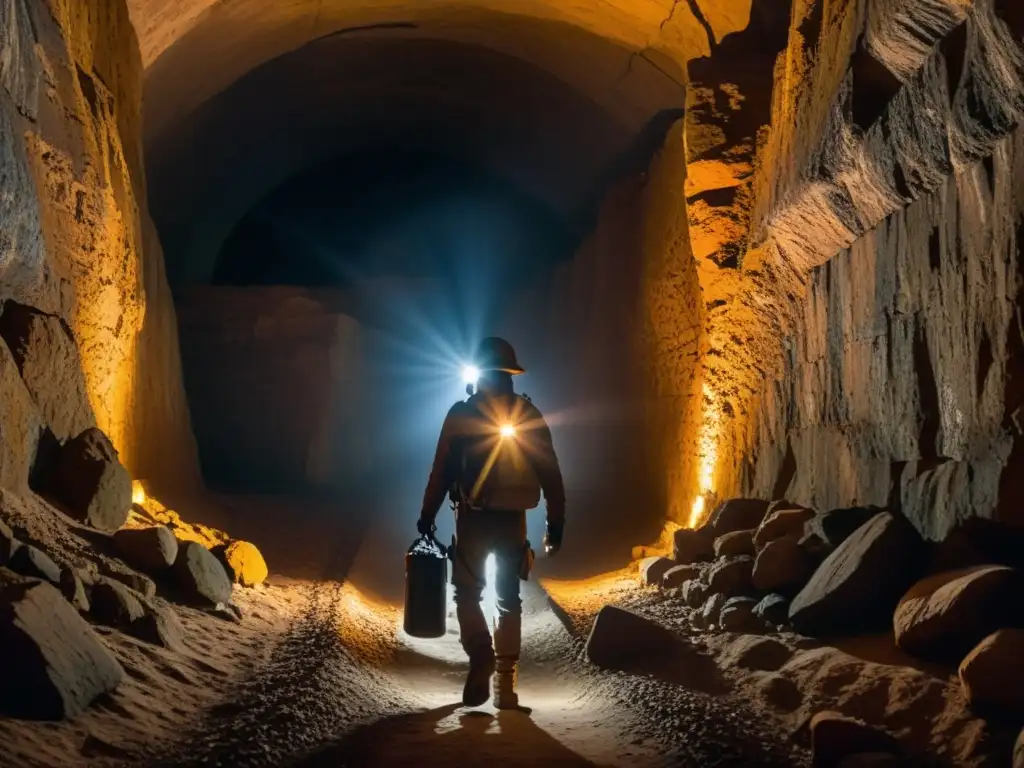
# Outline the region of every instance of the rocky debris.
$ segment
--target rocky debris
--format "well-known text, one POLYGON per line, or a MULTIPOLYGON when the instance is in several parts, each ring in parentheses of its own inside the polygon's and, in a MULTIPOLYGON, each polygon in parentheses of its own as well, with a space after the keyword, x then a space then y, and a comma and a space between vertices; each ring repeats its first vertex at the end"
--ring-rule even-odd
POLYGON ((767 500, 757 499, 738 498, 725 501, 713 512, 706 527, 714 538, 717 538, 736 531, 749 530, 756 530, 764 520, 770 504, 767 500))
POLYGON ((699 580, 695 579, 691 579, 683 585, 682 596, 683 601, 690 607, 695 608, 699 608, 703 605, 707 595, 707 586, 699 580))
POLYGON ((707 598, 700 610, 694 617, 694 624, 699 628, 706 629, 718 624, 719 619, 722 609, 727 601, 727 597, 720 593, 714 593, 707 598))
POLYGON ((712 561, 714 557, 714 541, 702 532, 690 529, 679 529, 673 533, 673 559, 677 564, 684 565, 712 561))
POLYGON ((12 717, 47 720, 57 720, 77 716, 99 696, 117 688, 125 675, 121 666, 57 589, 48 583, 32 580, 24 583, 0 585, 0 646, 8 659, 16 659, 17 663, 6 663, 4 670, 4 684, 0 686, 0 711, 12 717))
POLYGON ((660 585, 665 573, 675 565, 674 561, 664 557, 650 557, 641 562, 639 567, 641 581, 645 586, 660 585))
POLYGON ((729 597, 745 594, 752 590, 752 576, 754 560, 751 556, 739 556, 737 557, 724 559, 717 562, 712 566, 707 576, 709 591, 723 594, 729 597))
POLYGON ((789 613, 792 624, 801 633, 815 635, 839 634, 872 628, 882 621, 890 619, 900 597, 917 577, 924 548, 923 542, 908 521, 883 511, 848 537, 820 566, 803 589, 792 600, 789 613))
POLYGON ((668 630, 656 623, 633 612, 612 606, 604 606, 597 615, 586 643, 586 650, 589 661, 601 667, 617 669, 639 661, 647 661, 671 654, 679 649, 680 641, 668 630))
MULTIPOLYGON (((269 573, 268 568, 260 550, 250 542, 236 540, 225 546, 215 548, 213 552, 220 559, 232 581, 245 587, 254 587, 264 583, 269 573)), ((665 572, 675 566, 674 561, 662 558, 668 561, 669 567, 665 572)), ((662 583, 660 578, 658 581, 649 583, 662 583)))
POLYGON ((893 755, 899 755, 901 751, 898 742, 890 734, 872 727, 862 721, 831 711, 823 711, 814 715, 810 722, 810 727, 812 746, 812 765, 821 768, 832 768, 840 765, 845 758, 866 753, 879 753, 893 755))
POLYGON ((186 599, 201 605, 215 606, 219 603, 230 603, 232 594, 231 582, 223 566, 211 552, 198 542, 179 542, 178 554, 173 569, 176 581, 186 599))
POLYGON ((139 595, 120 582, 109 578, 101 577, 91 589, 91 609, 90 614, 98 623, 117 628, 127 627, 143 616, 145 612, 139 595))
POLYGON ((917 582, 902 598, 895 611, 893 621, 896 644, 909 653, 926 658, 945 659, 960 659, 984 638, 1000 628, 1024 625, 1024 609, 1020 597, 1024 590, 1020 573, 1005 566, 989 565, 969 568, 934 575, 917 582))
POLYGON ((786 645, 772 638, 754 635, 743 635, 735 642, 726 647, 721 659, 722 665, 726 667, 737 667, 753 671, 777 671, 793 656, 793 652, 786 645))
POLYGON ((131 478, 120 462, 117 452, 107 436, 97 428, 93 427, 86 430, 59 448, 44 482, 47 494, 57 501, 75 518, 101 531, 114 531, 123 526, 128 518, 132 502, 131 478))
POLYGON ((757 601, 748 597, 732 597, 725 602, 719 615, 718 624, 724 630, 732 632, 756 632, 764 629, 763 623, 753 614, 753 610, 756 605, 757 601))
POLYGON ((13 531, 0 519, 0 567, 4 566, 8 563, 15 552, 21 545, 14 535, 13 531))
POLYGON ((103 564, 100 569, 104 576, 120 582, 141 595, 146 598, 151 598, 155 596, 156 592, 156 585, 154 581, 145 575, 130 571, 125 571, 119 570, 107 564, 103 564))
POLYGON ((789 620, 789 601, 781 595, 777 594, 769 594, 760 600, 754 609, 754 614, 760 618, 767 624, 774 626, 778 626, 788 624, 789 620))
POLYGON ((984 711, 994 710, 1017 715, 1024 714, 1024 629, 1010 628, 997 631, 984 639, 964 658, 959 667, 959 677, 968 701, 972 708, 984 711))
MULTIPOLYGON (((11 301, 5 301, 0 312, 0 335, 9 349, 25 387, 39 410, 43 422, 61 442, 67 440, 95 424, 89 404, 78 347, 70 331, 60 318, 40 312, 31 307, 11 301)), ((4 399, 4 415, 6 420, 8 403, 4 399)))
POLYGON ((702 573, 702 569, 695 565, 682 565, 672 567, 663 575, 661 584, 665 588, 669 588, 682 587, 687 581, 694 580, 699 580, 702 573))
POLYGON ((54 584, 59 584, 61 575, 60 567, 44 552, 33 546, 24 544, 18 547, 8 562, 8 566, 11 570, 24 576, 42 578, 54 584))
POLYGON ((838 547, 857 530, 874 518, 880 513, 885 511, 880 508, 869 506, 830 510, 812 517, 805 523, 805 533, 814 533, 830 550, 838 547))
POLYGON ((144 612, 142 616, 133 621, 127 629, 128 633, 140 640, 180 653, 185 650, 184 638, 184 632, 178 617, 170 607, 156 602, 147 600, 142 603, 144 612))
POLYGON ((17 369, 15 362, 6 344, 0 341, 0 401, 3 405, 2 417, 3 425, 0 429, 0 486, 22 491, 27 485, 36 454, 42 424, 39 412, 17 369))
POLYGON ((86 614, 90 612, 90 603, 82 580, 78 574, 74 569, 65 568, 61 570, 59 583, 61 592, 68 601, 81 613, 86 614))
POLYGON ((133 568, 148 573, 160 573, 173 565, 176 559, 178 550, 178 541, 167 526, 153 526, 145 528, 122 529, 115 532, 112 538, 114 547, 120 557, 133 568))
POLYGON ((771 510, 755 533, 754 538, 754 543, 756 550, 760 550, 768 543, 786 536, 795 536, 799 538, 803 533, 805 525, 815 514, 814 510, 806 508, 792 508, 784 507, 771 510))
POLYGON ((716 558, 748 555, 753 556, 755 552, 753 538, 755 531, 751 530, 734 531, 719 537, 715 540, 714 547, 716 558))
POLYGON ((753 567, 752 580, 753 585, 758 591, 790 593, 803 586, 809 578, 813 570, 807 560, 796 539, 791 536, 770 540, 758 554, 753 567))
POLYGON ((241 611, 232 603, 219 603, 211 609, 209 609, 209 613, 225 621, 235 624, 240 624, 242 620, 241 611))

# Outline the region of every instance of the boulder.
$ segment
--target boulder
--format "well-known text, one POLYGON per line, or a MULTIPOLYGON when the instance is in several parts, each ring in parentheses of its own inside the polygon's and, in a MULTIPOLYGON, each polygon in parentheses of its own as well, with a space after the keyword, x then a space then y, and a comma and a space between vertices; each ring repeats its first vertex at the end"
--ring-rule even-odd
POLYGON ((707 586, 701 581, 697 579, 692 579, 683 584, 682 598, 686 605, 692 608, 697 608, 702 607, 707 596, 707 586))
POLYGON ((146 598, 151 598, 155 596, 156 592, 156 585, 154 581, 145 575, 130 571, 120 571, 105 564, 101 569, 104 575, 109 578, 120 582, 134 591, 146 598))
POLYGON ((45 553, 32 545, 21 545, 11 557, 7 565, 11 570, 24 576, 42 578, 56 585, 60 582, 61 572, 60 567, 45 553))
POLYGON ((900 755, 900 746, 894 737, 859 720, 831 711, 823 711, 814 715, 810 722, 810 728, 812 747, 812 765, 818 768, 833 768, 839 766, 845 758, 865 753, 881 753, 893 755, 900 755))
POLYGON ((7 565, 14 553, 21 545, 14 535, 13 531, 2 521, 0 521, 0 567, 7 565))
POLYGON ((649 557, 642 561, 639 568, 641 581, 644 585, 651 586, 660 585, 663 575, 675 565, 674 561, 664 557, 649 557))
POLYGON ((65 598, 81 613, 89 614, 90 608, 90 603, 82 580, 74 569, 66 568, 61 570, 60 579, 60 589, 65 598))
POLYGON ((33 580, 23 583, 0 586, 0 645, 7 659, 18 661, 5 664, 3 685, 0 685, 0 712, 13 717, 46 720, 58 720, 79 715, 99 696, 117 688, 125 675, 121 666, 57 589, 48 583, 33 580))
POLYGON ((616 669, 626 668, 640 662, 646 662, 677 653, 681 643, 670 631, 650 620, 630 611, 612 606, 605 606, 599 612, 591 629, 586 645, 587 656, 591 662, 601 667, 616 669))
POLYGON ((133 621, 127 629, 128 633, 134 637, 150 644, 160 646, 179 653, 185 651, 184 632, 178 617, 169 606, 151 601, 144 601, 142 605, 144 612, 142 616, 133 621))
POLYGON ((688 529, 679 529, 673 533, 673 559, 677 564, 686 565, 703 562, 711 562, 714 558, 714 548, 713 539, 699 531, 688 529))
POLYGON ((744 530, 756 530, 763 521, 770 505, 770 501, 758 499, 737 498, 725 501, 716 508, 711 515, 706 527, 714 538, 720 537, 732 532, 744 530))
POLYGON ((0 313, 0 336, 6 342, 24 385, 39 411, 42 423, 49 428, 59 441, 68 440, 95 424, 88 398, 79 351, 70 330, 59 317, 42 313, 30 307, 6 300, 0 313))
POLYGON ((766 637, 754 635, 742 635, 728 645, 721 655, 722 664, 727 667, 737 667, 753 671, 777 671, 787 663, 793 656, 793 651, 777 640, 766 637))
POLYGON ((93 426, 60 447, 45 481, 46 492, 66 508, 73 517, 101 531, 115 531, 123 525, 128 518, 132 502, 131 478, 120 462, 116 450, 105 434, 93 426))
MULTIPOLYGON (((225 546, 218 547, 214 552, 225 566, 229 576, 234 582, 246 587, 254 587, 263 583, 269 575, 268 568, 260 550, 252 542, 242 541, 233 541, 225 546)), ((675 566, 674 561, 668 560, 668 570, 675 566)))
POLYGON ((720 593, 714 593, 707 598, 700 610, 694 618, 694 623, 696 627, 705 629, 718 625, 721 612, 728 598, 724 595, 720 593))
POLYGON ((909 653, 925 658, 959 660, 983 639, 1000 628, 1024 626, 1024 605, 1021 600, 1024 584, 1019 572, 1004 566, 988 565, 967 568, 934 575, 919 581, 901 599, 894 613, 893 624, 897 646, 909 653))
POLYGON ((779 508, 769 512, 755 533, 754 538, 754 545, 758 551, 771 541, 787 536, 795 536, 799 538, 804 532, 805 523, 816 515, 814 510, 805 508, 779 508))
POLYGON ((751 556, 739 556, 721 560, 715 563, 711 568, 707 576, 709 591, 715 593, 720 593, 730 597, 748 593, 752 590, 752 576, 754 560, 751 556))
POLYGON ((878 507, 866 506, 831 510, 814 516, 805 523, 805 533, 813 533, 831 549, 835 549, 840 545, 856 531, 879 514, 885 511, 878 507))
POLYGON ((754 609, 754 614, 763 620, 767 625, 774 626, 779 626, 789 624, 788 610, 789 612, 789 600, 780 594, 769 594, 762 598, 757 604, 754 609))
POLYGON ((732 632, 757 632, 764 629, 764 624, 753 614, 753 610, 756 605, 757 601, 748 597, 734 597, 727 600, 720 611, 718 623, 722 629, 732 632))
POLYGON ((715 540, 714 547, 716 558, 744 555, 754 555, 753 530, 742 530, 723 535, 715 540))
POLYGON ((0 401, 3 405, 3 423, 0 427, 0 486, 19 491, 27 490, 29 478, 35 458, 40 434, 43 424, 38 410, 21 377, 10 351, 4 342, 0 340, 0 401))
POLYGON ((791 593, 800 588, 807 582, 813 570, 800 548, 799 543, 793 536, 770 540, 758 554, 753 567, 752 582, 756 589, 763 592, 774 592, 791 593))
POLYGON ((959 677, 967 699, 972 708, 983 711, 992 710, 1016 716, 1024 715, 1024 629, 1011 628, 999 630, 982 640, 962 661, 959 668, 959 677))
POLYGON ((107 626, 123 628, 128 626, 143 616, 145 612, 139 595, 120 582, 109 578, 101 577, 91 589, 91 606, 90 615, 98 622, 107 626))
POLYGON ((701 568, 695 565, 680 565, 673 567, 666 571, 662 578, 662 586, 666 588, 680 587, 690 580, 699 580, 702 572, 701 568))
POLYGON ((113 545, 119 556, 131 567, 147 573, 160 573, 173 565, 177 557, 178 543, 170 529, 165 526, 154 526, 146 528, 118 530, 113 536, 113 545))
POLYGON ((198 605, 214 605, 231 602, 232 584, 224 567, 210 551, 197 542, 180 541, 177 558, 173 567, 176 582, 186 599, 198 605))
POLYGON ((924 549, 923 541, 908 522, 887 512, 881 512, 842 543, 818 568, 805 586, 792 600, 789 612, 791 622, 799 632, 812 635, 844 634, 873 629, 888 621, 900 597, 919 575, 924 549))

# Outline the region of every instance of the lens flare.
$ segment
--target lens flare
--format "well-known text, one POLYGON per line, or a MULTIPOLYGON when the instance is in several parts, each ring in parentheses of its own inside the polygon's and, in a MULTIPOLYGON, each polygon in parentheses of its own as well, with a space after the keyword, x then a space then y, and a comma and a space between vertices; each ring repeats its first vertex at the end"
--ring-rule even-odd
POLYGON ((511 424, 505 424, 500 427, 500 431, 501 437, 506 438, 514 438, 517 433, 516 427, 511 424))
POLYGON ((464 383, 469 384, 476 384, 480 375, 479 369, 474 366, 468 365, 463 367, 462 375, 464 383))

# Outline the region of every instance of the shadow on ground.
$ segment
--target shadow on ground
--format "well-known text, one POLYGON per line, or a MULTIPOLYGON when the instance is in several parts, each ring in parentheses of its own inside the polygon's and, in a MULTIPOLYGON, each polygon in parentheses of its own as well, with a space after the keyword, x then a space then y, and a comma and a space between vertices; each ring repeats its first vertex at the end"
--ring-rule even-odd
POLYGON ((514 712, 468 711, 457 704, 422 712, 388 718, 357 730, 340 743, 317 753, 297 764, 302 768, 334 768, 366 766, 407 766, 419 768, 461 765, 521 766, 531 768, 547 765, 581 768, 594 765, 563 745, 536 725, 526 713, 514 712))

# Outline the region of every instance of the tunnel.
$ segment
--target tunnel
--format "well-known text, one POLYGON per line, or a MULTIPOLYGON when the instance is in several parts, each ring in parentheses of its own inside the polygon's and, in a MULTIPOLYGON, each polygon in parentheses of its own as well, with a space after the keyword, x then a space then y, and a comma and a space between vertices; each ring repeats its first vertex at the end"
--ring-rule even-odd
POLYGON ((434 0, 0 0, 0 652, 8 662, 0 690, 0 766, 684 765, 689 766, 1024 765, 1022 402, 1024 218, 1024 18, 1015 0, 434 0))

